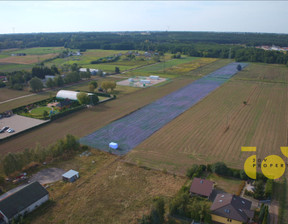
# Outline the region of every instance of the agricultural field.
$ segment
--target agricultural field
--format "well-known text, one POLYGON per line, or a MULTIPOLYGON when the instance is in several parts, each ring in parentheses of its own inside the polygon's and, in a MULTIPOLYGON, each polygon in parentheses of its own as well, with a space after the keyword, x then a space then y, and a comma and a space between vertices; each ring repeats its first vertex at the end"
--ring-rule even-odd
MULTIPOLYGON (((183 173, 192 163, 205 164, 209 164, 220 161, 224 161, 228 166, 242 169, 245 160, 251 153, 241 153, 241 146, 257 146, 257 157, 263 159, 268 155, 272 154, 281 155, 279 147, 287 145, 287 85, 276 83, 272 83, 257 81, 242 81, 238 80, 238 76, 249 76, 248 72, 262 68, 259 64, 251 64, 229 81, 196 105, 166 125, 139 145, 126 156, 126 160, 140 163, 147 166, 161 169, 165 168, 173 172, 177 171, 183 173), (242 102, 247 101, 246 105, 242 102)), ((275 75, 283 76, 283 72, 286 68, 286 75, 288 75, 288 70, 285 66, 271 65, 261 70, 263 77, 268 76, 273 70, 275 75)))
POLYGON ((29 65, 32 64, 39 63, 44 60, 57 56, 57 54, 46 54, 44 55, 35 55, 17 56, 12 56, 0 59, 0 64, 25 64, 29 65))
MULTIPOLYGON (((98 149, 111 152, 118 155, 124 155, 166 124, 168 123, 191 107, 225 82, 235 74, 238 72, 236 68, 239 63, 231 63, 198 80, 142 108, 129 115, 122 118, 91 134, 80 139, 80 143, 98 149), (117 142, 119 146, 119 149, 110 151, 112 150, 108 147, 110 142, 117 142)), ((242 68, 246 65, 242 63, 242 68)))
MULTIPOLYGON (((79 111, 57 120, 44 126, 20 136, 16 137, 11 141, 0 143, 0 154, 5 154, 11 151, 15 152, 23 150, 26 148, 33 148, 37 142, 46 146, 53 143, 58 139, 63 138, 67 133, 80 137, 87 135, 103 127, 111 122, 124 116, 164 96, 185 86, 194 80, 194 77, 198 77, 209 73, 217 69, 230 62, 230 60, 219 60, 211 64, 207 65, 199 71, 191 72, 191 76, 180 77, 165 85, 143 89, 119 86, 116 90, 120 96, 116 99, 102 104, 90 109, 79 111)), ((44 93, 3 104, 0 104, 0 111, 3 111, 32 103, 40 100, 49 98, 51 93, 44 93)), ((55 96, 56 92, 55 93, 50 96, 55 96)))
POLYGON ((176 78, 187 74, 191 71, 202 68, 203 67, 216 61, 217 61, 217 59, 207 58, 203 58, 187 57, 187 56, 180 59, 172 59, 165 62, 161 62, 156 64, 137 69, 130 72, 124 72, 126 73, 122 75, 128 77, 126 76, 132 77, 141 75, 142 76, 153 75, 157 75, 161 77, 172 78, 176 78))
POLYGON ((1 54, 8 55, 20 53, 24 53, 32 55, 37 55, 54 54, 60 53, 66 48, 60 47, 34 47, 36 48, 19 49, 8 49, 1 52, 1 54))
POLYGON ((162 196, 167 201, 180 189, 187 179, 155 171, 144 169, 115 160, 114 156, 94 150, 92 150, 92 156, 86 157, 81 157, 77 156, 70 160, 56 164, 58 168, 68 170, 72 168, 80 172, 80 179, 73 183, 58 182, 47 188, 53 201, 51 205, 41 211, 41 208, 28 217, 30 223, 61 223, 67 222, 72 224, 77 223, 137 223, 137 219, 142 217, 142 215, 149 212, 153 199, 158 196, 162 196))
POLYGON ((18 70, 30 70, 35 64, 47 59, 52 58, 56 56, 65 49, 61 47, 38 47, 38 48, 16 49, 2 50, 0 53, 0 66, 1 64, 0 72, 10 72, 18 70), (11 54, 16 54, 19 53, 24 53, 27 55, 25 56, 11 56, 11 54))
POLYGON ((27 91, 21 90, 23 91, 11 89, 7 87, 3 87, 5 88, 0 88, 0 103, 7 100, 19 97, 26 95, 28 95, 32 93, 27 91))

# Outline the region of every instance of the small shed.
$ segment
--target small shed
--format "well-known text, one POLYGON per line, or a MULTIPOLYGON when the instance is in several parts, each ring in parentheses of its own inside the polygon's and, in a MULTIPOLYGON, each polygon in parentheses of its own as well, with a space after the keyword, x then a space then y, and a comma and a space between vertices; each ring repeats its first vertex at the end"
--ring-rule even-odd
POLYGON ((69 170, 69 171, 63 174, 62 177, 63 181, 72 182, 76 181, 75 180, 79 178, 79 172, 78 172, 74 170, 69 170))

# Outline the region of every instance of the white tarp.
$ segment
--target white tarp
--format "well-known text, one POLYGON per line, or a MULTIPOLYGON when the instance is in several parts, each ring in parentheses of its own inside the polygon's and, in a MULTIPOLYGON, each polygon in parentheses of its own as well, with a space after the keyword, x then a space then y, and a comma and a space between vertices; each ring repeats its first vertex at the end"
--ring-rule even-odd
POLYGON ((113 149, 117 149, 118 148, 118 144, 114 142, 110 142, 109 145, 109 147, 113 149))

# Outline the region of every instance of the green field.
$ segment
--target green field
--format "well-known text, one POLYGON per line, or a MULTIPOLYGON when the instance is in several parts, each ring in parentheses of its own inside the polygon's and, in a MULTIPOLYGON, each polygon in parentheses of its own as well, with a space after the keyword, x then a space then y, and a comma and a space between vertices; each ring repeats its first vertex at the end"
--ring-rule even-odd
POLYGON ((19 49, 15 50, 11 50, 3 52, 3 54, 8 55, 19 53, 24 53, 32 55, 41 55, 57 53, 61 53, 64 49, 63 47, 37 47, 35 48, 19 49))

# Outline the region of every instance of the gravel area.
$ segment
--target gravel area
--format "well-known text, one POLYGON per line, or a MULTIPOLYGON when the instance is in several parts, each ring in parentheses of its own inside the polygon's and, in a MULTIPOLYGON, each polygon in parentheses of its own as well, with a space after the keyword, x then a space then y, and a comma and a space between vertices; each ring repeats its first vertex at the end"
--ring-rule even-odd
POLYGON ((51 183, 58 181, 62 179, 62 176, 66 171, 62 169, 56 168, 46 168, 48 169, 44 169, 33 175, 29 180, 29 182, 31 182, 38 181, 41 185, 51 183))

